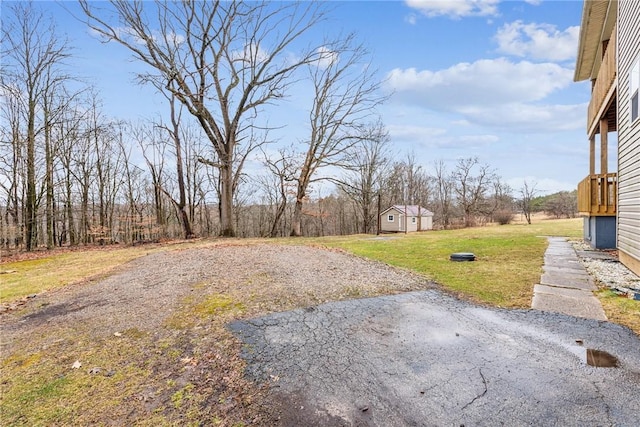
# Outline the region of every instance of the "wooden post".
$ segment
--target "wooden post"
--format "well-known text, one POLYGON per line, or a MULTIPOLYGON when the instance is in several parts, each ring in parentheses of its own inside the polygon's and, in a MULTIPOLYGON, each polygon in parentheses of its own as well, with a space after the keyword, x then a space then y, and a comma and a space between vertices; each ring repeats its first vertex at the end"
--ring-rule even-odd
POLYGON ((595 175, 595 134, 590 137, 590 152, 589 175, 590 177, 594 175, 595 175))
POLYGON ((404 231, 406 235, 408 231, 408 223, 407 210, 407 206, 405 203, 404 208, 404 219, 405 217, 404 226, 404 231))
POLYGON ((381 229, 381 196, 380 192, 378 192, 377 209, 377 230, 376 235, 380 235, 381 229))
POLYGON ((600 173, 604 175, 608 173, 608 120, 606 117, 600 119, 600 129, 601 149, 601 153, 600 161, 601 171, 600 173))

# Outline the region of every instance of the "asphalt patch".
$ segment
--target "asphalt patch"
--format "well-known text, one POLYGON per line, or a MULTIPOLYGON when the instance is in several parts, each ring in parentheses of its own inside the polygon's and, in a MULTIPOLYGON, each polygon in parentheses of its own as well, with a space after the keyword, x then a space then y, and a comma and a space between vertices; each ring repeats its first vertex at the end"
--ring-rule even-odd
POLYGON ((247 362, 246 375, 259 383, 269 383, 273 403, 280 413, 280 425, 365 426, 498 425, 635 425, 640 410, 640 339, 627 328, 607 322, 533 310, 509 310, 481 307, 433 290, 381 297, 338 302, 232 323, 229 328, 244 342, 243 356, 247 362), (615 367, 592 367, 594 351, 605 352, 615 358, 615 367))

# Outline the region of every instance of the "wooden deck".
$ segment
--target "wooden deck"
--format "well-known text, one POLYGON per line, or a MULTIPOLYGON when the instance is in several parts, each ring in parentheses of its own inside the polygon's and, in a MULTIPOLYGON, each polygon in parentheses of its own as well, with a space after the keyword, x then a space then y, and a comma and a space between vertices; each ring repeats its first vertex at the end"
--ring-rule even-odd
POLYGON ((591 99, 588 108, 588 117, 587 128, 589 136, 599 132, 597 126, 601 118, 607 117, 609 120, 609 131, 616 131, 616 125, 615 106, 616 86, 615 82, 617 77, 616 58, 617 29, 614 27, 611 37, 609 41, 594 85, 592 89, 591 99))
POLYGON ((597 174, 588 176, 578 184, 578 210, 580 215, 589 216, 615 216, 617 205, 617 173, 608 173, 606 174, 597 174))

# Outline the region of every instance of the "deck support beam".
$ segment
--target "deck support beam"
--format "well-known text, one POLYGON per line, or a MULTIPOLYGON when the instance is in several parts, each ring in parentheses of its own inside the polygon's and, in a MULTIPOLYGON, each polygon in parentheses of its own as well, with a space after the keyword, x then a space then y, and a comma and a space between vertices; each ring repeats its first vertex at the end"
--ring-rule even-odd
POLYGON ((600 137, 601 143, 600 164, 601 174, 608 174, 608 119, 605 117, 600 119, 600 137))
POLYGON ((589 175, 591 176, 595 175, 595 149, 596 143, 595 139, 595 134, 590 137, 590 154, 589 171, 589 175))

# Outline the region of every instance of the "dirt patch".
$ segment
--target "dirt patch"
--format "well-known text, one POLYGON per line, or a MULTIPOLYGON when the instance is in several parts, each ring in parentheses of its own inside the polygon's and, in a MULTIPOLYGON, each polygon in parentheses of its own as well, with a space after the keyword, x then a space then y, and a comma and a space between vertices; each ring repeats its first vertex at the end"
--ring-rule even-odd
POLYGON ((308 247, 261 245, 221 246, 156 253, 131 262, 107 278, 50 292, 29 300, 21 309, 0 315, 2 364, 0 368, 2 400, 0 415, 12 425, 80 423, 158 425, 175 424, 225 425, 240 424, 272 425, 278 416, 269 403, 262 385, 244 379, 244 363, 239 356, 242 344, 225 328, 228 322, 274 312, 317 305, 329 301, 364 297, 430 288, 433 284, 414 274, 340 252, 308 247))
POLYGON ((44 323, 49 322, 54 318, 60 316, 66 316, 78 311, 84 310, 90 307, 95 307, 101 304, 96 303, 81 305, 74 303, 69 303, 65 302, 60 304, 50 305, 42 305, 42 309, 34 312, 23 317, 22 321, 28 322, 33 326, 40 325, 44 323))

